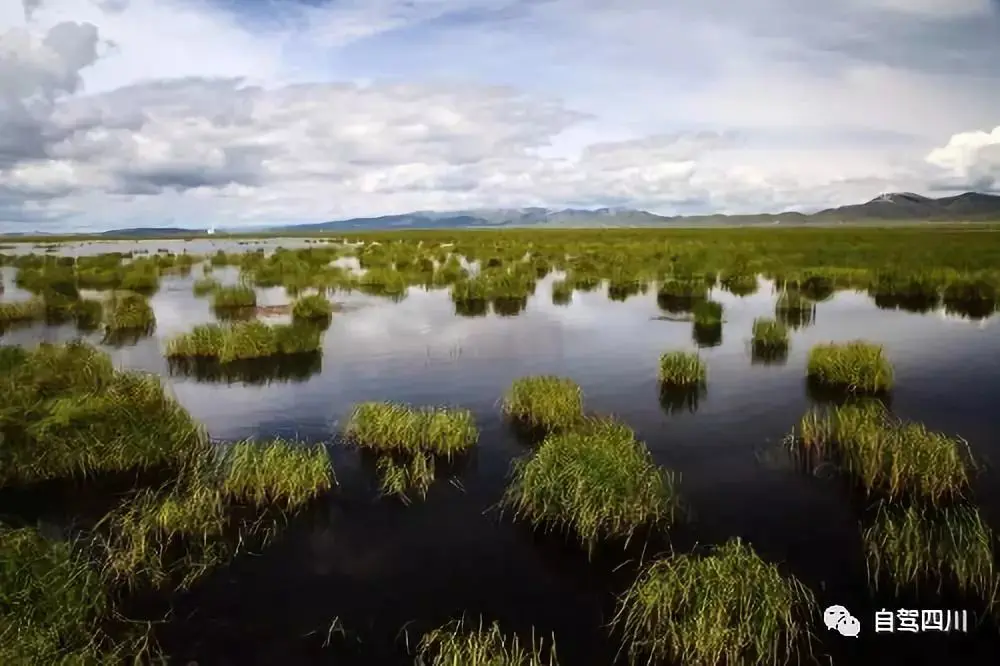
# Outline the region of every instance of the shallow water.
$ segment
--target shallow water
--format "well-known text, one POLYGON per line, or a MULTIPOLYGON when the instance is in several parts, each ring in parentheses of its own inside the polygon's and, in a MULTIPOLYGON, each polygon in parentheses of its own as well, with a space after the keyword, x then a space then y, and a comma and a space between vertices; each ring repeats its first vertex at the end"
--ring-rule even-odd
MULTIPOLYGON (((109 350, 118 365, 164 374, 177 398, 219 439, 289 435, 308 441, 332 441, 354 403, 369 400, 458 405, 474 411, 482 434, 476 453, 461 475, 461 488, 438 481, 426 502, 406 506, 376 497, 372 476, 353 451, 332 447, 340 491, 296 519, 281 540, 259 557, 242 558, 179 601, 177 618, 160 635, 179 663, 222 664, 329 663, 412 663, 401 649, 400 630, 410 622, 410 641, 428 628, 464 614, 500 620, 505 628, 556 635, 562 665, 612 664, 617 646, 601 627, 610 620, 614 593, 629 581, 629 570, 611 571, 624 557, 588 564, 584 555, 556 538, 539 537, 487 510, 501 497, 511 459, 528 451, 501 420, 497 401, 515 378, 531 374, 559 374, 580 382, 590 411, 613 414, 634 428, 660 462, 681 474, 680 491, 693 517, 674 534, 678 547, 722 542, 735 535, 748 539, 763 558, 782 562, 816 593, 820 606, 843 604, 862 620, 862 638, 852 640, 827 631, 818 616, 814 628, 834 663, 943 663, 984 664, 1000 645, 996 629, 947 641, 928 635, 872 635, 874 611, 880 608, 936 608, 945 603, 935 598, 903 601, 867 592, 857 509, 838 480, 808 476, 789 463, 779 444, 810 404, 804 381, 806 356, 813 343, 863 338, 884 344, 897 373, 891 406, 896 414, 966 438, 980 459, 1000 460, 1000 341, 996 316, 984 322, 880 310, 863 294, 843 292, 817 306, 815 323, 792 333, 791 350, 784 365, 753 365, 748 345, 753 318, 772 315, 775 297, 768 283, 746 299, 715 292, 726 308, 722 344, 701 351, 709 366, 708 390, 693 412, 666 413, 660 406, 656 379, 657 357, 668 349, 694 349, 691 323, 660 321, 654 291, 614 303, 601 292, 575 293, 569 306, 551 304, 551 277, 543 281, 518 317, 457 318, 447 292, 415 289, 400 303, 357 294, 335 296, 345 307, 325 335, 321 369, 304 380, 257 385, 210 383, 171 374, 161 352, 166 338, 213 319, 207 300, 193 298, 189 278, 170 277, 151 301, 159 323, 155 335, 132 346, 109 350), (341 619, 349 634, 324 650, 322 646, 333 617, 341 619)), ((993 529, 1000 529, 1000 476, 989 468, 977 479, 976 498, 993 529)), ((78 337, 72 326, 8 330, 0 344, 22 344, 78 337)), ((287 303, 283 290, 262 290, 262 304, 287 303)), ((10 279, 5 299, 20 297, 10 279)), ((958 600, 949 607, 974 607, 958 600)))

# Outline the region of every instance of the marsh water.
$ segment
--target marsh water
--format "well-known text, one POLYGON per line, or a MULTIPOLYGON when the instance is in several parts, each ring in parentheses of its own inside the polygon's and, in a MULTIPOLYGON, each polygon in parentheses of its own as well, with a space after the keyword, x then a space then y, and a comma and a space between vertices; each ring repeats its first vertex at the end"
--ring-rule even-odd
MULTIPOLYGON (((325 334, 321 361, 275 381, 210 380, 172 372, 162 354, 165 339, 213 319, 208 300, 192 296, 192 277, 166 277, 151 301, 157 320, 156 333, 132 345, 107 349, 119 366, 160 373, 180 402, 219 440, 280 436, 330 443, 339 489, 293 520, 278 541, 258 555, 242 556, 175 600, 175 614, 157 635, 179 664, 410 664, 405 641, 452 618, 497 620, 510 631, 556 637, 562 665, 616 664, 617 641, 604 629, 614 612, 614 595, 629 581, 628 554, 602 553, 594 562, 558 536, 541 536, 490 509, 501 497, 512 460, 531 449, 502 420, 498 399, 517 377, 540 374, 568 376, 583 386, 587 410, 616 416, 634 429, 658 462, 680 474, 680 492, 691 515, 671 535, 678 550, 741 536, 766 560, 780 562, 813 590, 821 607, 842 603, 862 621, 862 635, 854 640, 831 632, 816 617, 817 655, 823 663, 993 664, 1000 636, 990 620, 966 634, 874 634, 874 612, 881 608, 966 608, 977 618, 982 614, 969 599, 871 593, 867 584, 861 536, 862 507, 833 475, 802 472, 787 457, 781 441, 812 403, 804 378, 807 352, 814 343, 862 338, 884 344, 897 374, 890 405, 897 415, 964 438, 986 467, 976 479, 975 499, 992 528, 1000 529, 1000 473, 988 464, 1000 459, 1000 317, 974 321, 953 316, 878 309, 865 294, 844 291, 817 305, 814 322, 793 332, 788 358, 782 363, 755 363, 748 345, 753 318, 772 315, 776 294, 764 279, 755 295, 739 298, 717 289, 712 296, 726 306, 722 340, 700 350, 709 367, 708 390, 692 409, 672 410, 661 404, 656 375, 658 355, 670 349, 695 349, 691 323, 661 320, 654 290, 616 303, 602 290, 575 293, 569 305, 553 305, 550 275, 516 316, 457 317, 447 291, 415 288, 400 302, 354 293, 331 296, 344 307, 325 334), (336 443, 339 429, 355 403, 371 400, 459 406, 473 410, 481 433, 475 455, 451 483, 438 480, 426 500, 406 505, 378 495, 376 479, 357 452, 336 443)), ((2 345, 67 340, 81 335, 71 326, 13 328, 0 337, 2 345)), ((101 243, 71 248, 70 253, 127 251, 136 245, 101 243)), ((262 305, 288 303, 283 288, 259 290, 262 305)), ((241 249, 221 242, 186 243, 188 252, 241 249)), ((5 300, 25 298, 7 274, 5 300)), ((220 269, 214 276, 234 283, 236 269, 220 269)), ((161 241, 147 247, 179 249, 161 241)))

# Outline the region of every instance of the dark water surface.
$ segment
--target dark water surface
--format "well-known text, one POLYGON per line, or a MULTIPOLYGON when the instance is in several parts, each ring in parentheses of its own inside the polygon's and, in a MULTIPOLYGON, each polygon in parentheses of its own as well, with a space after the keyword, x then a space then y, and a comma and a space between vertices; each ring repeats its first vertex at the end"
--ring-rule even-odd
MULTIPOLYGON (((860 639, 842 637, 815 621, 821 661, 842 664, 995 664, 1000 638, 993 624, 967 636, 873 634, 873 613, 880 608, 977 608, 969 600, 901 599, 867 590, 860 530, 861 510, 838 480, 807 475, 790 464, 780 442, 810 405, 804 381, 806 355, 813 343, 863 338, 884 344, 897 372, 891 404, 895 414, 965 438, 981 460, 1000 460, 1000 333, 996 318, 983 322, 876 309, 867 295, 843 292, 818 305, 815 324, 794 332, 786 364, 753 365, 748 344, 753 318, 772 315, 775 297, 766 282, 758 294, 741 299, 717 291, 727 310, 722 343, 701 351, 709 366, 708 388, 694 412, 666 412, 660 405, 656 376, 658 355, 673 348, 693 349, 691 323, 652 320, 659 314, 654 292, 613 303, 601 292, 575 294, 569 307, 551 305, 551 278, 542 281, 523 314, 513 317, 456 318, 446 291, 413 290, 400 304, 357 294, 335 296, 346 305, 325 335, 321 367, 301 370, 305 380, 258 385, 209 383, 171 374, 161 352, 166 338, 213 319, 207 301, 191 296, 191 278, 167 278, 152 302, 158 321, 157 334, 130 347, 109 350, 119 365, 167 375, 172 391, 216 439, 296 437, 306 441, 333 441, 353 405, 366 399, 456 405, 473 410, 482 433, 477 450, 455 485, 439 480, 426 501, 407 506, 377 496, 375 478, 353 450, 331 446, 340 489, 294 520, 278 542, 258 556, 242 557, 178 600, 176 617, 158 635, 180 664, 407 664, 404 640, 462 614, 500 621, 508 631, 555 633, 562 665, 614 664, 617 643, 603 628, 614 611, 614 596, 634 575, 621 552, 604 554, 593 562, 558 538, 537 536, 487 510, 501 498, 511 460, 530 451, 502 422, 497 402, 513 380, 529 374, 559 374, 580 382, 590 411, 612 414, 633 427, 660 463, 681 474, 680 490, 692 517, 671 533, 679 550, 742 536, 766 559, 780 562, 815 592, 821 608, 834 603, 847 606, 863 623, 860 639), (339 618, 348 633, 323 646, 333 618, 339 618)), ((989 468, 977 479, 976 499, 993 529, 1000 529, 1000 487, 997 470, 989 468)), ((8 330, 0 342, 26 344, 77 337, 72 327, 8 330)), ((282 289, 261 291, 265 305, 288 302, 282 289)), ((19 297, 9 278, 6 299, 19 297)))

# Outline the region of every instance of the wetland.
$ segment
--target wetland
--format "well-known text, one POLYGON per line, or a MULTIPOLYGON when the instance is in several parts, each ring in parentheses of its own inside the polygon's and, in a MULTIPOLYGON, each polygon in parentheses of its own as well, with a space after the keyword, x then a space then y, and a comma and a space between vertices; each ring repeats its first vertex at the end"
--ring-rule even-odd
POLYGON ((1000 639, 996 530, 1000 528, 1000 443, 1000 232, 993 226, 896 228, 399 232, 310 237, 119 241, 56 239, 44 247, 10 242, 0 254, 0 658, 3 664, 97 663, 522 665, 923 664, 992 664, 1000 639), (874 634, 874 614, 881 609, 967 609, 969 631, 874 634), (846 638, 823 626, 823 608, 845 605, 862 624, 859 638, 846 638))

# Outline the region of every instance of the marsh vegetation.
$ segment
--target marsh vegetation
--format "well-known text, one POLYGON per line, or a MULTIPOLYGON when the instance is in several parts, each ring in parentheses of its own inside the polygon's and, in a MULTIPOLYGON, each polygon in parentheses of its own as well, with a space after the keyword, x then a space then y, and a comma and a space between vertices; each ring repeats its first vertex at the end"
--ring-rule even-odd
MULTIPOLYGON (((997 310, 1000 251, 989 228, 959 228, 467 231, 343 234, 306 243, 192 239, 199 254, 154 247, 63 257, 59 246, 1 255, 0 332, 24 346, 0 346, 0 663, 22 664, 248 660, 267 654, 348 661, 360 654, 389 663, 543 666, 564 658, 568 664, 765 664, 805 662, 818 640, 835 664, 856 664, 835 640, 810 635, 818 594, 867 603, 829 573, 853 555, 877 598, 960 594, 992 612, 998 598, 990 468, 978 460, 992 430, 983 411, 997 345, 966 323, 934 327, 937 360, 951 344, 982 362, 938 368, 940 387, 910 372, 909 342, 892 325, 932 328, 922 313, 954 314, 986 327, 997 310), (811 474, 756 468, 774 437, 797 423, 781 450, 811 474), (441 623, 467 607, 490 607, 499 621, 441 623), (816 386, 837 393, 836 401, 800 411, 816 386), (338 613, 360 638, 335 637, 338 613), (128 367, 166 368, 166 380, 128 367), (420 639, 400 645, 412 622, 420 639), (840 492, 833 509, 815 498, 840 492), (181 332, 163 341, 153 335, 158 328, 181 332), (890 359, 907 359, 898 378, 890 359), (277 612, 291 598, 295 612, 277 612)), ((864 644, 857 654, 882 662, 900 655, 864 644)))

